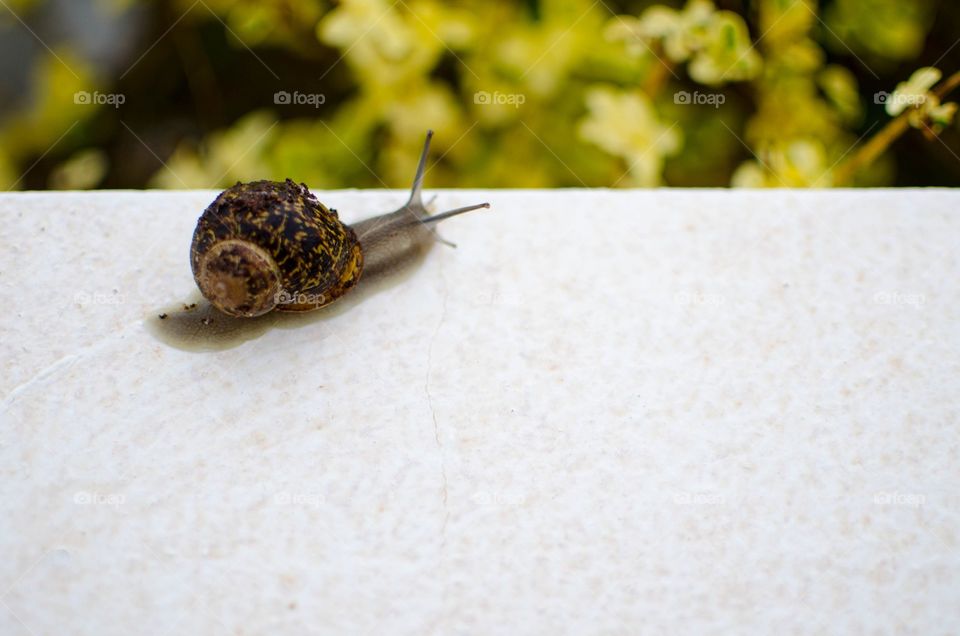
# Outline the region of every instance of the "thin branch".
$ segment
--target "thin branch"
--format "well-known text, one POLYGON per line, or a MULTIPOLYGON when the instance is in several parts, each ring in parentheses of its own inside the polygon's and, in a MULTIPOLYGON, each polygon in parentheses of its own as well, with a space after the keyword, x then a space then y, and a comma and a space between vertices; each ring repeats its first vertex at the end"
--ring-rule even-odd
MULTIPOLYGON (((834 176, 834 186, 841 186, 850 182, 858 171, 872 163, 897 139, 909 129, 909 117, 913 110, 921 108, 922 104, 909 107, 889 123, 867 142, 848 160, 837 169, 834 176)), ((933 93, 941 100, 960 85, 960 72, 956 72, 938 87, 933 93)))
POLYGON ((651 99, 655 99, 656 97, 664 87, 670 76, 675 76, 674 70, 675 64, 672 60, 664 61, 662 48, 658 43, 652 51, 655 60, 642 85, 642 89, 651 99))

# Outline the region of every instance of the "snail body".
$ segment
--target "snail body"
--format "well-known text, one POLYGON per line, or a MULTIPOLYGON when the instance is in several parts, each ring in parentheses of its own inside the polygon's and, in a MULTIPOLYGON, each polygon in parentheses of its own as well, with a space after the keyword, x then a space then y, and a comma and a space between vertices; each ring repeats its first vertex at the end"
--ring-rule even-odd
POLYGON ((260 181, 238 184, 222 192, 201 215, 196 227, 191 248, 191 267, 200 292, 220 311, 233 316, 254 317, 272 310, 302 312, 320 308, 338 299, 355 287, 364 273, 388 268, 394 263, 425 251, 440 239, 433 228, 437 221, 489 205, 485 203, 452 210, 431 216, 422 201, 422 182, 432 132, 428 132, 409 201, 396 211, 367 219, 352 226, 343 223, 336 212, 320 202, 305 185, 288 180, 284 182, 260 181))

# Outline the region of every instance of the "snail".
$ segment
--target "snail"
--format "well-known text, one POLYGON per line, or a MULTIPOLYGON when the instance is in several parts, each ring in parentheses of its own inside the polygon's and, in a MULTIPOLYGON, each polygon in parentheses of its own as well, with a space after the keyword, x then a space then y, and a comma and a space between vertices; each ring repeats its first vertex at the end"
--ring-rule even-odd
POLYGON ((336 210, 326 207, 303 185, 288 179, 284 182, 262 181, 239 183, 223 192, 208 206, 199 219, 193 236, 190 258, 193 275, 202 294, 221 312, 238 317, 255 317, 274 310, 294 312, 311 311, 332 303, 353 289, 365 271, 389 268, 395 263, 426 251, 437 241, 445 242, 436 233, 434 227, 439 221, 473 210, 490 207, 488 203, 465 206, 430 216, 422 200, 422 186, 432 131, 428 131, 408 201, 396 211, 367 219, 351 226, 340 221, 336 210))

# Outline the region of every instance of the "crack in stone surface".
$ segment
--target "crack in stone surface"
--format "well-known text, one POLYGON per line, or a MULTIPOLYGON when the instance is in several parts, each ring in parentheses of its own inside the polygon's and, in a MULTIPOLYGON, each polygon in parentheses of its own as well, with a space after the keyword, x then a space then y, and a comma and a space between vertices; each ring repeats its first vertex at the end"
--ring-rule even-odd
POLYGON ((439 425, 430 388, 430 380, 432 372, 433 349, 440 330, 445 320, 447 311, 447 298, 446 287, 444 283, 443 302, 441 316, 434 331, 428 351, 427 371, 425 385, 425 391, 434 427, 434 436, 440 459, 442 482, 442 496, 444 507, 444 517, 443 532, 445 537, 446 524, 449 517, 449 511, 447 507, 448 497, 447 478, 443 445, 440 439, 439 430, 439 425))
POLYGON ((62 357, 37 372, 27 380, 19 384, 9 391, 0 402, 0 408, 7 410, 20 395, 31 389, 36 385, 62 371, 67 370, 85 357, 100 350, 110 344, 115 340, 124 336, 134 326, 143 321, 136 321, 120 331, 102 337, 92 343, 62 357))
MULTIPOLYGON (((430 389, 430 380, 432 372, 433 356, 433 350, 441 328, 446 320, 448 295, 446 281, 442 271, 442 266, 438 265, 438 269, 440 274, 443 300, 442 305, 441 315, 433 334, 428 350, 427 370, 424 388, 434 427, 434 438, 439 456, 442 490, 443 518, 440 533, 440 562, 442 567, 443 556, 446 550, 447 530, 450 514, 448 504, 448 484, 444 448, 440 438, 439 429, 439 424, 430 389)), ((449 592, 446 580, 444 580, 442 589, 441 606, 441 614, 438 620, 441 624, 445 616, 449 592)), ((438 261, 442 264, 442 257, 438 261)))

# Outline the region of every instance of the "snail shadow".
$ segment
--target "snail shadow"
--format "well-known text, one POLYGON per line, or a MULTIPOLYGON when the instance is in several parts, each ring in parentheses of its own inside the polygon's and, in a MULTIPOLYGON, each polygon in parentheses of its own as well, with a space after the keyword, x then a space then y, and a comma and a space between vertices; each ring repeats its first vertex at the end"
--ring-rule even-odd
POLYGON ((177 349, 192 352, 210 352, 227 350, 260 337, 273 329, 295 329, 336 317, 350 310, 365 299, 400 283, 409 278, 426 256, 425 251, 406 259, 401 263, 392 263, 387 267, 379 267, 372 271, 366 271, 354 289, 336 302, 309 312, 285 312, 275 311, 253 318, 238 318, 224 314, 215 308, 196 290, 187 301, 154 311, 145 321, 146 330, 160 342, 177 349))

